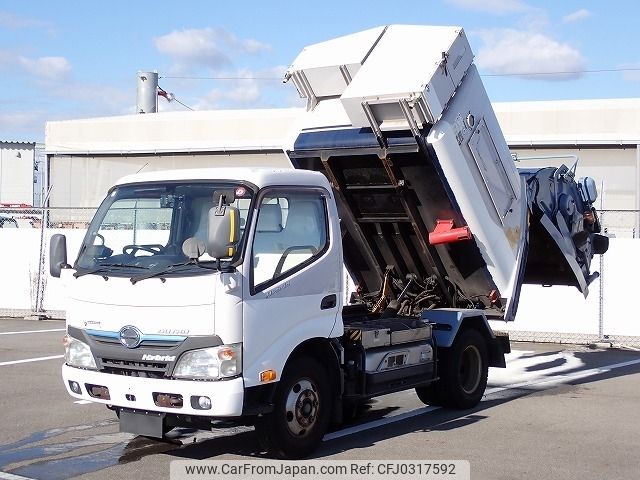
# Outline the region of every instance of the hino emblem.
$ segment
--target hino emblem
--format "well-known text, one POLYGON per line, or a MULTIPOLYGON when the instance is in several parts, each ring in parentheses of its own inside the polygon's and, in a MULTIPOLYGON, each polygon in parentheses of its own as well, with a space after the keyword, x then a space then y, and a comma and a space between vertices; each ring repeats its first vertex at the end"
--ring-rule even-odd
POLYGON ((133 349, 139 346, 142 340, 142 334, 136 327, 132 326, 125 326, 120 330, 119 335, 120 343, 127 348, 133 349))

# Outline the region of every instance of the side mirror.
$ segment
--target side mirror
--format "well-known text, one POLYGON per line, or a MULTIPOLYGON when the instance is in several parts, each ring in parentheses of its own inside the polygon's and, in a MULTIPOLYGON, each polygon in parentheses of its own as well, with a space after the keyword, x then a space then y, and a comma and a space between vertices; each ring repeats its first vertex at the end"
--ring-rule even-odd
POLYGON ((239 240, 239 210, 235 207, 224 205, 220 205, 210 209, 208 216, 208 232, 207 253, 215 259, 230 258, 235 254, 238 240, 239 240))
POLYGON ((49 261, 49 267, 50 275, 53 277, 59 278, 61 274, 61 270, 64 268, 69 268, 67 261, 67 256, 66 237, 62 234, 53 234, 50 240, 49 261))

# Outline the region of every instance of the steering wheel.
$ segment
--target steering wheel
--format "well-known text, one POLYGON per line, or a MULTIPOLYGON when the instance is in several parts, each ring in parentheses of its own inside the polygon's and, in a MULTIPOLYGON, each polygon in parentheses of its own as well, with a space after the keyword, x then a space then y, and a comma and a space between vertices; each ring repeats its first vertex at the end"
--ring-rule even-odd
POLYGON ((129 255, 135 256, 135 253, 139 251, 145 251, 155 255, 164 251, 165 247, 159 244, 148 244, 144 245, 128 245, 124 246, 122 250, 124 254, 129 255))

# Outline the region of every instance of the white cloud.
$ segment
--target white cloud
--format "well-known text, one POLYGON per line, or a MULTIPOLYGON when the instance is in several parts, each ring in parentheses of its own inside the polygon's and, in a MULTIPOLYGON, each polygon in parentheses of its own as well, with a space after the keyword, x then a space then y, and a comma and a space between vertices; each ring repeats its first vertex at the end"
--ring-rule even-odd
POLYGON ((531 9, 532 7, 520 0, 446 0, 451 4, 462 9, 468 10, 485 12, 499 15, 511 13, 523 12, 531 9))
POLYGON ((113 85, 81 81, 71 81, 47 86, 46 91, 48 95, 65 100, 67 104, 72 103, 77 105, 74 108, 76 119, 79 116, 101 116, 125 113, 135 113, 134 106, 127 110, 128 106, 135 102, 135 87, 126 88, 118 87, 113 85), (82 111, 77 111, 78 107, 82 107, 82 111))
POLYGON ((593 15, 589 10, 585 9, 580 9, 567 15, 562 18, 563 23, 571 23, 583 20, 593 15))
POLYGON ((256 80, 240 80, 229 88, 217 88, 210 91, 192 107, 197 110, 202 110, 226 108, 243 108, 254 107, 261 100, 261 89, 256 80))
POLYGON ((32 128, 34 123, 43 124, 43 112, 32 112, 19 111, 15 112, 0 112, 0 130, 4 130, 8 129, 13 130, 23 130, 32 128))
POLYGON ((112 115, 131 114, 135 112, 135 89, 130 86, 118 87, 113 85, 80 81, 75 81, 71 79, 64 82, 38 82, 37 88, 23 97, 7 98, 0 107, 0 130, 6 138, 30 141, 41 141, 44 137, 44 126, 47 121, 99 117, 112 115))
POLYGON ((44 28, 50 31, 54 30, 52 24, 46 21, 25 17, 19 16, 9 12, 4 11, 0 11, 0 27, 8 29, 38 28, 44 28))
POLYGON ((241 41, 242 48, 246 53, 255 54, 271 50, 271 46, 267 44, 258 41, 254 39, 246 39, 241 41))
POLYGON ((0 112, 0 129, 3 133, 3 139, 8 140, 31 141, 41 141, 44 136, 44 127, 47 115, 46 112, 40 110, 28 111, 21 110, 19 111, 10 111, 0 112))
POLYGON ((548 14, 545 10, 533 8, 523 14, 521 18, 517 20, 516 29, 523 31, 545 31, 552 25, 548 14))
POLYGON ((43 79, 52 80, 59 80, 65 77, 71 70, 71 64, 65 57, 57 56, 40 57, 35 59, 19 56, 17 59, 18 63, 24 70, 30 74, 43 79))
POLYGON ((192 65, 204 65, 214 68, 219 68, 230 64, 230 59, 221 46, 220 36, 212 29, 208 28, 201 30, 192 29, 190 30, 174 31, 166 35, 154 39, 154 44, 159 51, 171 57, 177 62, 192 65))
POLYGON ((8 50, 0 49, 0 68, 13 66, 16 57, 14 53, 8 50))
POLYGON ((153 40, 155 46, 160 52, 169 56, 181 67, 188 66, 204 66, 217 70, 229 66, 232 62, 230 53, 235 52, 254 54, 269 50, 269 46, 253 39, 239 39, 229 32, 223 29, 206 28, 202 29, 194 29, 176 30, 163 36, 157 37, 153 40))
POLYGON ((56 81, 66 78, 72 68, 71 64, 65 57, 59 56, 48 56, 33 58, 24 56, 15 51, 6 49, 0 49, 0 70, 6 70, 13 74, 20 71, 24 72, 31 77, 39 80, 56 81))
POLYGON ((282 80, 287 67, 283 65, 279 65, 256 71, 241 69, 224 73, 224 76, 238 79, 219 82, 219 86, 206 92, 197 99, 193 100, 193 104, 186 103, 196 110, 221 109, 228 108, 247 108, 274 107, 274 95, 278 99, 275 104, 282 107, 281 98, 288 89, 282 87, 282 80))
POLYGON ((279 65, 264 70, 260 73, 265 77, 272 77, 279 80, 284 81, 284 77, 285 73, 289 67, 285 65, 279 65))
POLYGON ((496 29, 477 32, 485 43, 478 51, 476 62, 479 67, 493 74, 520 74, 528 78, 548 80, 567 80, 579 77, 580 73, 573 73, 584 69, 584 60, 580 52, 568 44, 560 42, 542 33, 530 31, 522 31, 511 29, 496 29), (546 72, 568 72, 560 75, 535 75, 546 72))
POLYGON ((631 82, 640 82, 640 64, 623 64, 619 65, 619 69, 624 69, 627 71, 623 71, 623 80, 631 82))

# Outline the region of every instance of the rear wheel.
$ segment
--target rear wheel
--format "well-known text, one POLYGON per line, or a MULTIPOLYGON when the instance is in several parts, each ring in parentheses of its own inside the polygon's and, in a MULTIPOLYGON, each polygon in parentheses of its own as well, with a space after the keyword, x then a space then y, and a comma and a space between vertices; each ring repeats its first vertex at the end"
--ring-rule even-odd
POLYGON ((316 359, 304 357, 292 361, 285 371, 276 391, 273 412, 257 418, 256 429, 261 445, 271 454, 280 458, 301 458, 309 455, 320 443, 329 423, 331 403, 331 391, 327 371, 316 359))
POLYGON ((488 356, 486 342, 481 333, 473 329, 467 329, 458 334, 451 348, 439 350, 439 361, 438 366, 440 378, 436 383, 425 387, 416 387, 416 392, 421 401, 427 404, 459 409, 467 409, 476 406, 480 401, 486 388, 488 373, 488 356))
POLYGON ((418 397, 422 402, 428 405, 436 406, 440 406, 441 402, 438 393, 438 387, 436 383, 433 383, 427 386, 417 387, 416 386, 415 390, 418 397))

